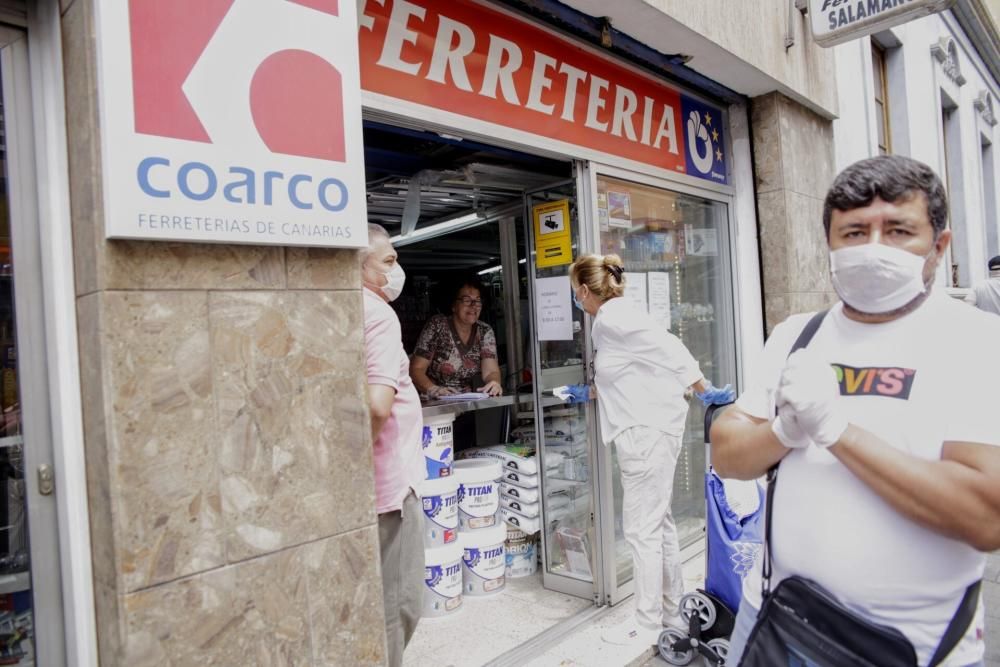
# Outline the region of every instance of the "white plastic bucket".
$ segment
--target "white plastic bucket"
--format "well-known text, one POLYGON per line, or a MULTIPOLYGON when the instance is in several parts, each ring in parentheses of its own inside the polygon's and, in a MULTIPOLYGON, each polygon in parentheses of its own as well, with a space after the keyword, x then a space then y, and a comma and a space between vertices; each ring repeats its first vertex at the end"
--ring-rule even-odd
POLYGON ((519 578, 533 575, 537 569, 537 543, 534 537, 514 528, 508 528, 505 546, 505 577, 510 578, 519 578))
POLYGON ((501 524, 494 527, 461 534, 460 543, 463 548, 463 594, 471 596, 482 596, 496 593, 504 589, 506 564, 505 555, 505 542, 507 534, 506 528, 501 524))
POLYGON ((424 544, 428 549, 453 543, 457 539, 458 513, 458 483, 457 479, 449 477, 440 479, 426 480, 419 485, 419 490, 424 517, 424 544))
POLYGON ((453 612, 461 606, 463 582, 462 573, 462 563, 463 551, 457 542, 446 546, 425 550, 425 584, 422 616, 427 617, 443 616, 453 612))
POLYGON ((488 459, 469 459, 454 462, 454 474, 459 483, 458 503, 459 509, 459 527, 462 532, 492 527, 499 524, 498 510, 500 506, 499 499, 499 481, 503 470, 500 461, 488 459))
POLYGON ((450 476, 452 472, 454 449, 453 427, 454 415, 446 414, 425 419, 422 434, 422 446, 427 472, 427 479, 437 479, 450 476))

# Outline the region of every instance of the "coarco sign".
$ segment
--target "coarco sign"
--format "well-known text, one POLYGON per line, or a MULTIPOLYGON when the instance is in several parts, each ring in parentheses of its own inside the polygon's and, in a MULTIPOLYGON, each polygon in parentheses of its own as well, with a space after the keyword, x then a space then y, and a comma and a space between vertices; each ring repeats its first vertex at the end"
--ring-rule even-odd
POLYGON ((809 15, 814 40, 822 46, 827 47, 877 32, 929 14, 940 12, 954 4, 955 0, 809 0, 809 15))
POLYGON ((356 247, 366 244, 366 213, 355 2, 339 0, 97 0, 97 16, 106 231, 107 237, 266 244, 356 247))

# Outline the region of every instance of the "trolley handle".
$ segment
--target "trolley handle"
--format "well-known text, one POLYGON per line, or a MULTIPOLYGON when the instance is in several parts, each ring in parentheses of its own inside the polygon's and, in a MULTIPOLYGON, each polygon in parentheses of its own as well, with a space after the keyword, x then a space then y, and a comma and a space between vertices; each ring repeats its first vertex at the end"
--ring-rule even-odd
POLYGON ((712 424, 717 414, 723 409, 733 404, 731 401, 730 403, 720 404, 713 404, 706 407, 704 417, 704 443, 709 446, 710 443, 710 433, 712 424))

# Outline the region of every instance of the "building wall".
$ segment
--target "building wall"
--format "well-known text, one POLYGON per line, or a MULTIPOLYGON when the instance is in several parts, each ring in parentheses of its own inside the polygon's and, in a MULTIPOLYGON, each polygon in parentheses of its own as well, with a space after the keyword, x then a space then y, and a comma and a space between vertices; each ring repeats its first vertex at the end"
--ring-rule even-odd
MULTIPOLYGON (((958 287, 965 288, 986 276, 988 258, 999 253, 1000 223, 996 205, 997 189, 996 174, 1000 174, 1000 124, 991 125, 975 103, 985 91, 992 100, 994 119, 1000 118, 1000 89, 950 12, 915 20, 873 37, 886 49, 892 152, 913 157, 930 165, 942 178, 947 174, 941 110, 949 97, 957 104, 955 111, 958 136, 951 146, 961 155, 950 164, 960 177, 951 181, 953 241, 953 256, 960 266, 958 287), (949 77, 941 63, 932 56, 931 49, 943 36, 953 39, 960 72, 965 81, 960 85, 949 77), (984 155, 983 142, 995 147, 984 155)), ((834 127, 837 170, 855 161, 877 154, 871 47, 872 39, 867 37, 835 47, 842 112, 834 127)), ((938 278, 941 284, 948 284, 946 271, 943 266, 938 278)))
POLYGON ((385 662, 385 644, 364 373, 362 299, 355 251, 105 241, 95 71, 94 0, 73 0, 63 15, 70 182, 89 500, 100 661, 105 665, 217 664, 375 665, 385 662))
POLYGON ((765 325, 768 333, 779 323, 792 314, 823 309, 836 300, 829 279, 828 251, 822 221, 823 199, 835 173, 831 122, 776 91, 751 100, 751 121, 755 170, 755 180, 764 298, 765 325))

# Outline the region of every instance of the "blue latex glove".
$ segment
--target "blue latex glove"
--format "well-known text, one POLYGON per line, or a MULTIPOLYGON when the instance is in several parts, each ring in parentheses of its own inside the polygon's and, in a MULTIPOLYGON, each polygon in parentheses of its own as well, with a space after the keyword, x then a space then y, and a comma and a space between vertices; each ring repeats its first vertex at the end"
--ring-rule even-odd
POLYGON ((553 388, 553 395, 562 399, 568 403, 573 404, 585 402, 590 399, 589 385, 585 384, 574 384, 553 388))
POLYGON ((695 396, 702 401, 704 406, 715 405, 720 405, 730 403, 735 400, 735 393, 730 383, 721 388, 713 386, 711 382, 706 381, 706 388, 702 393, 695 392, 695 396))

